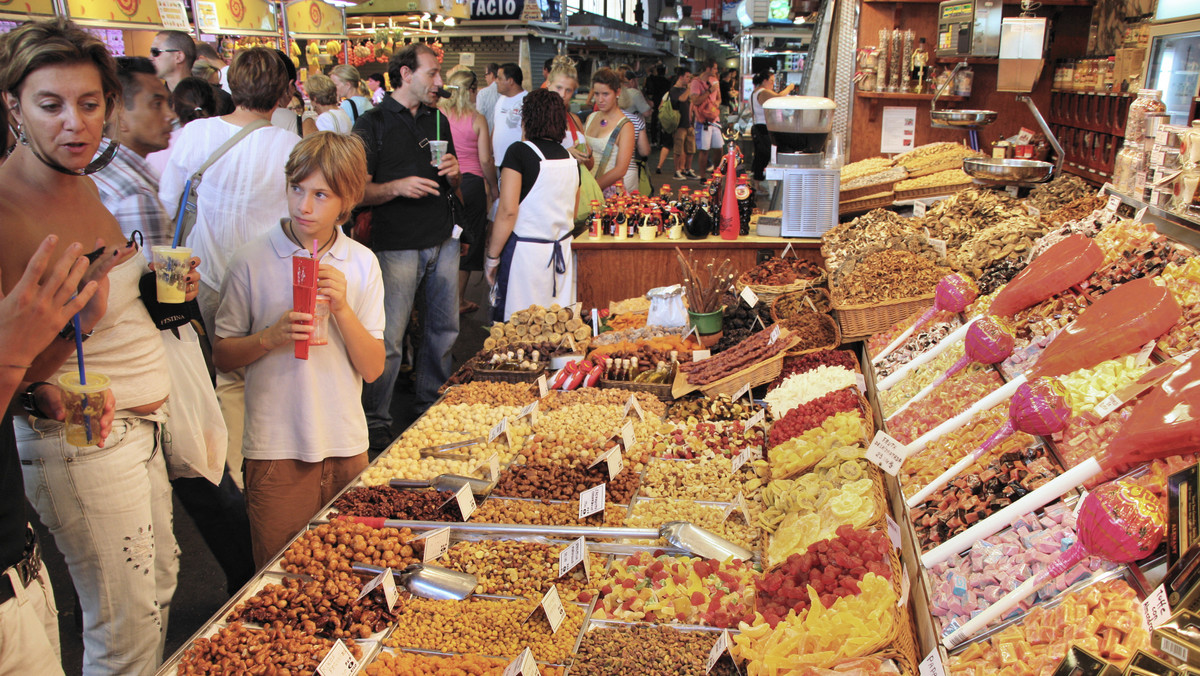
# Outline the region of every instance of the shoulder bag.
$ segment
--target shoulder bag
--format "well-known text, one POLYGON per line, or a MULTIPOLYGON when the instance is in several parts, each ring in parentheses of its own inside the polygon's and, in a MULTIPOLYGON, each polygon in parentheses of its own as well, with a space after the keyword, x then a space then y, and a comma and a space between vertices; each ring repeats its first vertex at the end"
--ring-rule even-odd
POLYGON ((252 132, 263 127, 269 126, 269 121, 258 119, 246 125, 233 136, 216 149, 210 156, 189 178, 185 184, 177 210, 176 236, 174 240, 185 244, 196 221, 197 205, 197 193, 204 173, 229 150, 252 132))

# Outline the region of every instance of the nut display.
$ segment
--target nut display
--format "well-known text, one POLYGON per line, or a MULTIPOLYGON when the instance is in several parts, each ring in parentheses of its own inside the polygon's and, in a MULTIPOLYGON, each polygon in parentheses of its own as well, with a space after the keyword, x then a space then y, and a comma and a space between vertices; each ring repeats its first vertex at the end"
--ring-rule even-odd
POLYGON ((536 388, 527 383, 511 383, 488 381, 481 381, 466 384, 449 389, 437 406, 443 406, 484 404, 497 407, 523 407, 536 399, 536 388))
POLYGON ((610 480, 606 467, 602 463, 593 468, 555 464, 512 465, 502 472, 492 492, 494 496, 546 500, 574 500, 584 491, 602 484, 606 484, 606 501, 619 504, 628 504, 637 489, 638 477, 636 473, 626 470, 610 480))
MULTIPOLYGON (((703 631, 684 631, 665 626, 643 625, 627 625, 611 627, 595 627, 585 632, 571 668, 571 673, 581 676, 641 676, 652 673, 677 674, 681 676, 705 676, 705 665, 716 634, 703 631)), ((737 672, 724 656, 708 674, 720 676, 733 676, 737 672)))
POLYGON ((487 523, 502 523, 551 526, 556 525, 621 526, 625 513, 625 507, 606 510, 601 514, 594 514, 582 520, 578 518, 579 508, 578 502, 557 502, 493 498, 482 502, 472 516, 472 522, 487 523))
POLYGON ((544 615, 539 610, 535 617, 525 620, 538 606, 538 600, 519 600, 507 601, 472 598, 465 601, 449 601, 411 598, 397 605, 397 627, 383 644, 398 648, 412 648, 459 653, 493 655, 513 659, 528 646, 537 660, 558 664, 566 664, 584 619, 585 609, 573 603, 563 603, 566 616, 557 632, 553 633, 544 615))
MULTIPOLYGON (((539 402, 539 409, 543 414, 581 404, 600 406, 620 407, 622 411, 631 394, 636 397, 643 410, 646 414, 660 417, 665 413, 666 405, 655 396, 642 392, 631 392, 627 390, 586 388, 572 391, 552 391, 539 402)), ((543 430, 540 422, 539 431, 543 430)))
POLYGON ((739 493, 751 500, 763 483, 753 472, 740 471, 734 475, 730 461, 722 459, 710 459, 696 461, 654 460, 648 464, 639 489, 639 495, 654 498, 678 498, 694 500, 733 501, 739 493))
POLYGON ((452 493, 433 490, 401 490, 385 485, 380 486, 360 487, 352 489, 337 498, 332 506, 339 514, 352 516, 424 521, 457 521, 457 514, 440 509, 453 495, 452 493))
POLYGON ((839 268, 831 281, 831 286, 834 303, 838 305, 864 305, 922 296, 932 293, 938 281, 952 270, 948 268, 932 264, 926 259, 907 251, 881 251, 866 256, 860 260, 849 260, 839 268))
POLYGON ((692 424, 704 421, 720 421, 747 420, 757 412, 757 407, 741 399, 734 403, 728 395, 721 394, 714 398, 701 395, 674 401, 667 410, 666 416, 668 420, 692 424))
POLYGON ((559 577, 558 557, 566 545, 514 540, 483 540, 479 541, 460 541, 453 544, 438 564, 451 569, 475 575, 479 581, 474 593, 522 597, 540 599, 551 585, 556 585, 562 600, 588 602, 594 595, 605 568, 605 558, 598 554, 589 554, 589 568, 592 582, 588 584, 582 567, 578 566, 563 577, 559 577))
POLYGON ((387 608, 382 587, 377 587, 360 600, 356 600, 362 589, 362 583, 356 580, 328 579, 322 582, 302 580, 288 577, 281 580, 279 584, 268 584, 253 596, 237 604, 226 619, 230 621, 246 621, 273 627, 291 626, 308 634, 330 638, 369 638, 372 634, 386 629, 395 617, 387 608))
MULTIPOLYGON (((213 636, 197 639, 183 654, 177 673, 183 676, 243 673, 304 674, 312 673, 333 645, 333 641, 308 634, 288 626, 261 630, 248 628, 238 621, 217 629, 213 636)), ((362 657, 362 649, 351 640, 345 640, 346 645, 357 659, 362 657)))
MULTIPOLYGON (((628 515, 624 520, 624 525, 633 528, 658 528, 669 521, 687 521, 708 530, 733 543, 752 550, 755 548, 760 532, 757 526, 744 523, 737 510, 726 520, 724 514, 725 510, 723 506, 680 500, 638 499, 634 504, 628 515)), ((756 506, 751 505, 751 518, 753 519, 756 506)))
POLYGON ((591 327, 586 325, 576 314, 573 308, 563 308, 556 303, 547 308, 535 305, 512 314, 508 322, 495 324, 490 328, 489 337, 484 342, 484 350, 492 350, 518 343, 547 342, 556 347, 567 343, 566 336, 571 335, 575 341, 584 342, 591 338, 591 327))
POLYGON ((352 565, 356 563, 370 564, 399 570, 419 560, 414 557, 412 545, 413 535, 409 529, 375 528, 344 520, 336 520, 328 523, 318 525, 304 533, 285 550, 282 559, 283 568, 290 573, 308 575, 319 581, 334 579, 357 579, 351 571, 352 565))
MULTIPOLYGON (((365 669, 366 676, 444 676, 448 674, 470 674, 478 676, 501 676, 511 661, 503 659, 478 655, 442 655, 407 652, 385 652, 380 653, 365 669)), ((539 672, 547 676, 561 676, 564 670, 560 667, 538 664, 539 672)))

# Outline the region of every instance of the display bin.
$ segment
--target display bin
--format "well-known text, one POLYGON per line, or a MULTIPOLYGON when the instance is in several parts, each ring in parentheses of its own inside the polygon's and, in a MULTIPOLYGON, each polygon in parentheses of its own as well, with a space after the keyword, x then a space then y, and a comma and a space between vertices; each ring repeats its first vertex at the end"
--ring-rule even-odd
MULTIPOLYGON (((540 376, 547 373, 546 365, 531 371, 521 371, 480 369, 476 366, 473 370, 473 380, 510 383, 535 383, 540 376)), ((472 364, 478 364, 478 359, 471 359, 472 364)))
POLYGON ((810 353, 825 350, 836 349, 842 342, 842 333, 838 322, 831 316, 827 314, 818 313, 819 321, 832 329, 833 334, 833 338, 831 342, 827 344, 809 348, 801 349, 792 348, 785 351, 785 356, 799 356, 810 353))
POLYGON ((895 300, 877 304, 865 305, 840 304, 835 300, 833 304, 834 315, 840 326, 844 340, 856 340, 886 330, 914 314, 922 311, 933 305, 934 293, 911 298, 895 300))
POLYGON ((891 192, 882 193, 863 199, 851 201, 844 201, 839 204, 839 216, 865 212, 878 208, 891 206, 895 199, 895 193, 891 192))
POLYGON ((938 186, 934 186, 927 188, 908 190, 897 190, 894 198, 898 201, 905 200, 920 199, 930 197, 936 197, 949 196, 973 186, 973 183, 964 183, 938 186))
POLYGON ((841 190, 839 193, 839 202, 843 204, 851 202, 882 193, 894 193, 894 187, 898 181, 891 181, 849 190, 841 190))
POLYGON ((748 270, 740 274, 735 281, 735 292, 740 295, 747 286, 757 295, 761 303, 771 304, 779 297, 785 294, 812 289, 827 284, 827 275, 824 271, 819 275, 810 279, 802 280, 786 285, 772 285, 752 284, 747 281, 748 270))
MULTIPOLYGON (((807 289, 780 294, 770 303, 770 316, 775 323, 794 315, 790 314, 780 314, 777 309, 780 301, 790 297, 798 297, 802 300, 804 296, 808 296, 817 313, 829 313, 832 308, 831 298, 827 289, 819 287, 807 289)), ((802 304, 804 314, 814 310, 806 304, 802 304)))

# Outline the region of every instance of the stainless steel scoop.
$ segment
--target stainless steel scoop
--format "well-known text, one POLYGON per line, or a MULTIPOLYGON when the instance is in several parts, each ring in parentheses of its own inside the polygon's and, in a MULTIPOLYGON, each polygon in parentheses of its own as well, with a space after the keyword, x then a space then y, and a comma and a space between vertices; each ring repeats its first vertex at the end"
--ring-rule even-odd
MULTIPOLYGON (((442 600, 464 600, 473 594, 478 582, 476 576, 429 564, 414 563, 402 570, 393 570, 397 584, 416 596, 429 599, 442 600)), ((372 578, 383 572, 384 568, 367 564, 354 564, 352 569, 356 575, 372 578)))
POLYGON ((455 492, 465 485, 469 485, 474 495, 485 495, 489 493, 493 483, 485 479, 456 475, 444 474, 438 476, 431 480, 393 479, 388 482, 390 486, 397 489, 420 488, 427 488, 431 487, 437 490, 455 492))

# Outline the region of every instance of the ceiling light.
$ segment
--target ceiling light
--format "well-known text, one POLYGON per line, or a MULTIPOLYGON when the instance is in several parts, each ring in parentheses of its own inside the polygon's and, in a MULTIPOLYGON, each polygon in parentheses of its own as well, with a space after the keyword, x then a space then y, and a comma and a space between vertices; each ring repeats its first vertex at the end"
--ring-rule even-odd
POLYGON ((456 20, 454 17, 450 17, 445 20, 444 26, 449 27, 454 27, 456 24, 456 20))

